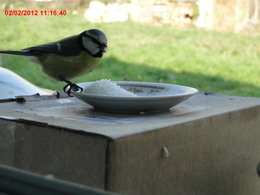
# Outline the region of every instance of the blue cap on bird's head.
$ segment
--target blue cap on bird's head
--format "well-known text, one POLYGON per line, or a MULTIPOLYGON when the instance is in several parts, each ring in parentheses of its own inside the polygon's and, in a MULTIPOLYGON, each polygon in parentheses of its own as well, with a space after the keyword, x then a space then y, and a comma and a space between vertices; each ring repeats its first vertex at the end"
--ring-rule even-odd
POLYGON ((95 57, 102 57, 105 52, 107 52, 107 39, 105 34, 101 31, 97 29, 92 29, 85 31, 80 34, 81 41, 84 48, 89 54, 95 57))

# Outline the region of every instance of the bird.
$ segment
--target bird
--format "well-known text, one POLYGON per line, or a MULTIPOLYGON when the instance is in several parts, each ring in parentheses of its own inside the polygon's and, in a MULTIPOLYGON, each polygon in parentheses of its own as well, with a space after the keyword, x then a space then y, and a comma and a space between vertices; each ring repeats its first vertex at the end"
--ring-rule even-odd
POLYGON ((7 54, 27 56, 33 61, 41 65, 43 72, 53 79, 58 81, 62 81, 68 83, 63 87, 63 91, 70 96, 72 91, 81 92, 83 89, 79 86, 70 80, 74 78, 90 72, 100 63, 102 58, 104 54, 108 50, 107 43, 107 38, 105 34, 101 30, 97 29, 90 29, 84 31, 77 35, 71 36, 57 41, 35 46, 19 50, 0 50, 0 53, 7 54))

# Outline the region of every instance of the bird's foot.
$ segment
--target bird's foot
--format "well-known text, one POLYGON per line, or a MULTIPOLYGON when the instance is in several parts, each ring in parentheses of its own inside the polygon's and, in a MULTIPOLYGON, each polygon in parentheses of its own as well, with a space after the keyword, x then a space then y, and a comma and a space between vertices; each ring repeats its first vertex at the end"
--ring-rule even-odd
POLYGON ((63 91, 69 95, 71 97, 72 97, 71 92, 82 92, 83 90, 83 88, 74 83, 70 82, 71 81, 66 81, 67 83, 68 84, 63 87, 63 91))

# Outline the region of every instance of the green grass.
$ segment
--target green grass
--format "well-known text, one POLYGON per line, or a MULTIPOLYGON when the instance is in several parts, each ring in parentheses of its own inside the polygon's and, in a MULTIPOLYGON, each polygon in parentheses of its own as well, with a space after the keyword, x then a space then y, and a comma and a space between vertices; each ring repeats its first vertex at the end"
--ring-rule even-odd
MULTIPOLYGON (((119 23, 93 24, 86 22, 82 16, 69 14, 66 16, 36 16, 32 17, 26 16, 5 16, 1 12, 0 19, 0 25, 2 30, 0 33, 0 49, 20 49, 35 45, 57 40, 70 35, 76 34, 86 29, 93 28, 100 28, 107 34, 109 41, 109 51, 103 59, 101 65, 90 74, 74 79, 75 82, 83 82, 96 80, 104 78, 109 78, 113 80, 122 80, 126 75, 130 80, 137 81, 145 81, 171 83, 192 86, 200 90, 232 95, 260 97, 260 35, 252 35, 228 33, 211 32, 195 29, 177 29, 168 25, 160 26, 156 26, 130 23, 119 23)), ((40 67, 29 61, 24 57, 19 56, 3 55, 2 66, 7 68, 15 72, 38 86, 57 90, 61 90, 64 84, 51 80, 41 72, 40 67)))

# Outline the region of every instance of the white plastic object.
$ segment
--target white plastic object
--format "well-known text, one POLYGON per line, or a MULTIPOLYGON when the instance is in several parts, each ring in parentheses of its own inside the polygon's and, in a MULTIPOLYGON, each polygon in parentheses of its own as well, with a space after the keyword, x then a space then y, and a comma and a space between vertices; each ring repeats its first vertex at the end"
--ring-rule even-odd
POLYGON ((4 99, 13 98, 16 96, 27 95, 32 95, 38 93, 41 95, 48 95, 52 93, 51 91, 45 90, 38 87, 34 85, 20 76, 13 72, 5 68, 0 67, 0 99, 4 99))

